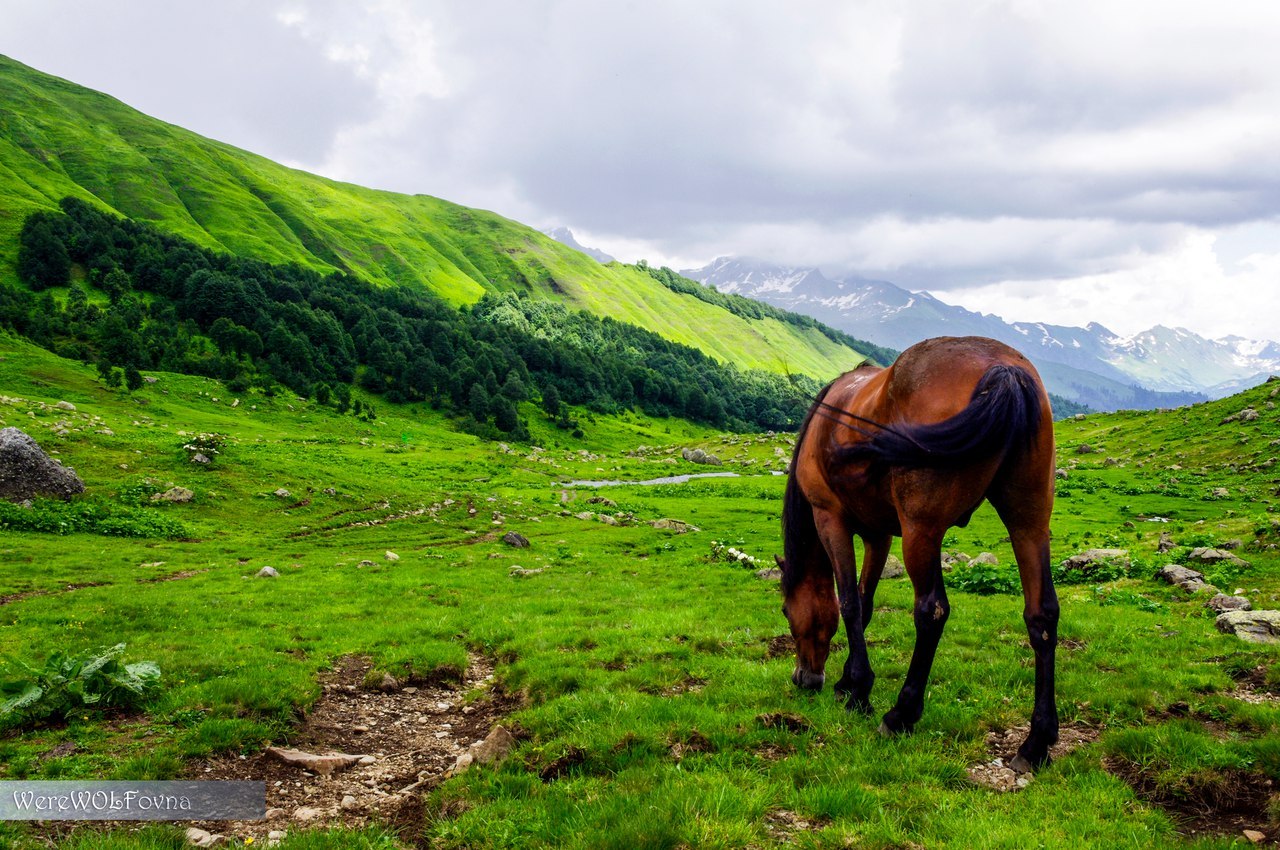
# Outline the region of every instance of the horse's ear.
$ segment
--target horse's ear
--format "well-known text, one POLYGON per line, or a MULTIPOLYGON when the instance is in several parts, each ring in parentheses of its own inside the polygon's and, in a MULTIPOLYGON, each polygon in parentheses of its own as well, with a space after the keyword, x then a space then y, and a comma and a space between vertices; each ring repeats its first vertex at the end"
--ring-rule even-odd
POLYGON ((775 554, 775 559, 777 566, 781 569, 785 569, 785 562, 783 558, 775 554))

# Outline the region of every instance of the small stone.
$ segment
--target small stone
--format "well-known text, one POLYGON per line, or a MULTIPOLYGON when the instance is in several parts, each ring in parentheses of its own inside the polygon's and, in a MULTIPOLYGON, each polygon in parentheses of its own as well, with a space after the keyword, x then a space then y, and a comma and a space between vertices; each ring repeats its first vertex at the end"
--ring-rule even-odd
MULTIPOLYGON (((359 764, 364 766, 371 765, 377 762, 376 756, 366 755, 359 759, 359 764)), ((364 727, 359 731, 368 731, 368 727, 364 727)))
POLYGON ((202 829, 194 827, 188 827, 185 832, 186 839, 189 844, 196 847, 208 847, 213 846, 214 835, 202 829))
POLYGON ((74 411, 77 409, 75 405, 64 400, 62 400, 56 403, 55 407, 60 410, 69 411, 74 411))
POLYGON ((279 572, 274 568, 270 566, 263 566, 255 575, 260 578, 275 578, 280 576, 279 572))
POLYGON ((153 494, 151 498, 152 502, 189 503, 194 497, 194 492, 187 488, 176 486, 162 493, 153 494))
POLYGON ((527 577, 543 573, 545 568, 527 569, 521 567, 517 565, 513 565, 510 569, 509 576, 514 577, 527 577))
POLYGON ((998 565, 998 560, 997 556, 989 552, 983 552, 971 560, 971 563, 975 564, 992 565, 998 565))
POLYGON ((515 531, 509 531, 502 537, 502 541, 508 545, 517 548, 528 548, 531 542, 521 534, 515 531))
POLYGON ((1241 834, 1251 842, 1255 844, 1259 844, 1266 840, 1266 834, 1260 831, 1251 829, 1244 829, 1241 834))
POLYGON ((334 496, 337 494, 336 489, 332 487, 325 487, 322 491, 325 495, 334 496))
POLYGON ((315 754, 291 748, 268 747, 266 753, 278 760, 306 771, 310 771, 323 776, 327 776, 338 770, 352 765, 358 762, 362 756, 342 753, 315 754))
POLYGON ((881 574, 881 578, 888 579, 899 578, 905 574, 905 567, 902 561, 896 556, 890 555, 887 559, 883 570, 881 574))
POLYGON ((388 550, 384 552, 384 559, 389 562, 395 562, 399 560, 400 556, 396 553, 392 551, 388 550))
POLYGON ((207 465, 212 461, 204 454, 200 452, 196 452, 191 458, 189 462, 203 465, 207 465))
POLYGON ((384 673, 382 678, 378 685, 379 689, 385 692, 393 692, 397 691, 401 688, 401 684, 394 676, 389 673, 384 673))
POLYGON ((357 798, 352 795, 345 795, 340 802, 340 806, 343 810, 347 810, 349 811, 358 808, 359 804, 357 798))
POLYGON ((279 498, 285 499, 291 497, 291 493, 286 489, 282 487, 274 491, 273 495, 279 498))
POLYGON ((369 567, 375 566, 375 562, 371 560, 365 559, 360 561, 357 565, 358 568, 369 567))
POLYGON ((656 529, 673 531, 679 534, 701 531, 700 529, 686 522, 674 519, 666 518, 651 521, 649 524, 656 529))
POLYGON ((758 579, 776 581, 781 580, 782 572, 778 567, 757 570, 754 574, 758 579))
POLYGON ((311 807, 298 807, 293 814, 293 818, 298 821, 305 822, 311 821, 320 817, 322 813, 319 809, 311 807))

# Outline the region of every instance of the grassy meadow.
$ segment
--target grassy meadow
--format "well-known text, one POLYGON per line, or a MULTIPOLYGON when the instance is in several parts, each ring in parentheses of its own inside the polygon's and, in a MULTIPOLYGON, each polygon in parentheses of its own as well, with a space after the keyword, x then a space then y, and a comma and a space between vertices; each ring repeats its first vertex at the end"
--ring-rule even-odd
MULTIPOLYGON (((1280 815, 1266 788, 1280 776, 1280 705, 1258 694, 1280 691, 1276 651, 1217 633, 1200 600, 1150 577, 1193 547, 1240 539, 1249 566, 1208 575, 1227 593, 1241 587, 1259 608, 1280 607, 1280 514, 1274 513, 1280 432, 1271 383, 1221 402, 1154 414, 1114 414, 1058 423, 1061 478, 1054 524, 1055 560, 1098 545, 1129 548, 1135 565, 1127 574, 1060 586, 1063 608, 1057 696, 1063 723, 1087 740, 1014 794, 971 784, 965 768, 992 760, 986 736, 1027 722, 1033 673, 1017 595, 952 591, 952 611, 916 734, 888 740, 875 734, 879 719, 848 714, 831 696, 794 690, 776 582, 713 552, 713 540, 772 564, 790 435, 727 435, 638 415, 581 417, 585 436, 576 440, 526 404, 532 445, 491 444, 459 432, 428 406, 378 404, 369 422, 287 396, 233 396, 215 381, 164 373, 133 395, 102 387, 92 369, 0 336, 0 425, 21 427, 87 482, 76 513, 47 502, 0 516, 0 658, 38 665, 52 654, 128 643, 126 659, 158 662, 162 688, 139 715, 91 711, 0 736, 0 778, 178 778, 204 757, 283 743, 321 692, 317 679, 344 655, 370 656, 376 670, 404 678, 456 677, 474 652, 494 660, 497 687, 520 700, 508 722, 521 739, 511 759, 427 786, 420 820, 352 830, 290 827, 284 849, 362 847, 998 847, 1231 846, 1243 821, 1273 837, 1280 815), (571 479, 635 480, 709 471, 679 458, 688 445, 717 454, 738 476, 655 486, 569 487, 571 479), (188 462, 191 436, 215 431, 227 440, 207 468, 188 462), (149 497, 178 484, 195 492, 188 504, 153 503, 149 497), (646 524, 664 517, 698 527, 684 535, 646 524), (512 529, 532 543, 516 550, 499 539, 512 529), (1258 420, 1221 422, 1249 405, 1258 420), (1157 557, 1162 531, 1180 547, 1157 557), (266 565, 281 572, 275 580, 254 577, 266 565), (37 516, 51 531, 21 530, 37 516), (618 526, 579 513, 620 517, 618 526)), ((913 640, 909 583, 886 579, 869 633, 878 714, 889 708, 904 675, 913 640)), ((990 575, 954 572, 976 590, 999 589, 1013 559, 995 515, 987 508, 947 538, 950 551, 998 556, 990 575)), ((78 849, 182 847, 180 827, 83 826, 57 833, 59 845, 78 849)), ((48 847, 49 833, 24 824, 3 824, 0 842, 18 848, 48 847)))

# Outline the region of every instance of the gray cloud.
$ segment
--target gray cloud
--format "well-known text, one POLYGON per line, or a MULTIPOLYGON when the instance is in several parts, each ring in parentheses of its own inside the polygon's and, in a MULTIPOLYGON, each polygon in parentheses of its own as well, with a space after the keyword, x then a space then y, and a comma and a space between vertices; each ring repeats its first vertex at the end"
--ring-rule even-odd
POLYGON ((113 6, 61 1, 7 3, 0 22, 14 57, 116 95, 153 114, 266 155, 347 180, 484 206, 536 225, 566 224, 614 245, 693 262, 732 252, 883 276, 913 287, 947 290, 1018 280, 1023 290, 1043 279, 1046 292, 1068 292, 1071 279, 1133 269, 1184 249, 1190 234, 1230 230, 1235 254, 1280 252, 1248 224, 1272 221, 1280 210, 1280 70, 1271 57, 1280 31, 1280 7, 1265 3, 1079 3, 813 2, 787 6, 756 0, 606 4, 577 0, 469 4, 400 0, 220 4, 213 10, 154 2, 113 6))

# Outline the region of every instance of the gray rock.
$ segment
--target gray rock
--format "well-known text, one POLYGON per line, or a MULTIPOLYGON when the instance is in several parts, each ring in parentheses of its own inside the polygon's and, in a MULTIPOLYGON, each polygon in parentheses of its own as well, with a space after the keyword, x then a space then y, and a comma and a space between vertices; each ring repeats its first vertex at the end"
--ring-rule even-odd
POLYGON ((190 462, 203 465, 208 465, 211 461, 205 454, 198 452, 191 457, 190 462))
POLYGON ((157 383, 159 379, 153 376, 144 376, 143 379, 146 383, 151 384, 157 383))
POLYGON ((683 521, 667 518, 657 519, 648 523, 656 529, 673 531, 681 534, 691 532, 699 532, 699 528, 683 521))
POLYGON ((73 471, 60 465, 49 457, 30 436, 14 426, 0 429, 0 498, 15 502, 39 496, 66 499, 85 491, 84 483, 73 471))
POLYGON ((73 404, 64 400, 62 400, 56 403, 55 407, 60 410, 69 411, 76 411, 77 407, 73 404))
POLYGON ((363 756, 341 753, 314 754, 292 748, 267 747, 266 754, 286 764, 316 773, 323 776, 327 776, 338 770, 358 763, 363 756))
POLYGON ((1157 547, 1157 554, 1164 554, 1176 548, 1176 544, 1173 540, 1172 535, 1168 532, 1162 532, 1157 547))
POLYGON ((340 808, 348 811, 353 810, 359 807, 359 804, 357 798, 348 794, 343 797, 340 803, 340 808))
POLYGON ((1247 567, 1248 563, 1232 553, 1224 549, 1204 547, 1199 547, 1192 550, 1188 557, 1191 560, 1206 564, 1215 564, 1224 561, 1240 567, 1247 567))
POLYGON ((1061 564, 1066 570, 1087 573, 1098 567, 1105 566, 1119 566, 1127 571, 1131 565, 1131 561, 1128 550, 1122 549, 1090 549, 1067 558, 1061 564))
POLYGON ((1247 642, 1272 644, 1280 642, 1280 611, 1272 610, 1262 610, 1258 611, 1230 611, 1220 614, 1214 623, 1222 633, 1233 634, 1247 642))
POLYGON ((1229 611, 1252 611, 1252 604, 1248 598, 1241 596, 1235 596, 1219 593, 1206 602, 1206 606, 1218 613, 1223 613, 1229 611))
POLYGON ((1156 577, 1181 588, 1189 592, 1194 593, 1211 588, 1204 580, 1203 574, 1195 570, 1174 564, 1163 566, 1156 574, 1156 577))
POLYGON ((286 499, 291 497, 291 492, 284 488, 279 488, 272 494, 279 498, 286 499))
POLYGON ((1059 479, 1069 479, 1069 474, 1067 470, 1063 468, 1058 468, 1055 472, 1055 477, 1059 479))
POLYGON ((336 496, 337 492, 335 488, 330 487, 326 487, 321 491, 325 494, 331 496, 336 496))
POLYGON ((521 534, 515 531, 509 531, 502 537, 502 541, 508 545, 517 548, 528 548, 531 542, 521 534))
POLYGON ((596 518, 601 523, 611 526, 616 526, 620 524, 615 517, 602 513, 597 515, 596 518))
POLYGON ((905 567, 902 561, 896 556, 890 555, 887 559, 881 577, 885 579, 892 579, 902 577, 905 573, 905 567))
POLYGON ((989 552, 983 552, 971 560, 971 563, 989 565, 998 565, 998 560, 997 556, 989 552))
POLYGON ((516 743, 515 738, 502 725, 496 725, 484 740, 471 745, 468 750, 458 757, 450 773, 455 774, 464 771, 473 764, 499 764, 509 756, 516 743))
POLYGON ((781 569, 775 567, 758 570, 753 574, 758 578, 764 580, 771 580, 780 581, 782 577, 782 573, 781 569))
POLYGON ((586 500, 588 504, 598 504, 607 507, 615 507, 617 506, 615 501, 606 497, 600 496, 594 496, 586 500))
POLYGON ((186 487, 175 486, 162 493, 156 493, 151 496, 151 502, 157 502, 186 503, 191 501, 194 497, 194 492, 186 487))
POLYGON ((302 822, 306 822, 314 820, 322 816, 322 810, 312 807, 298 807, 293 814, 293 819, 302 822))
POLYGON ((275 578, 280 576, 279 572, 274 568, 270 566, 265 566, 256 573, 256 577, 267 578, 275 578))
POLYGON ((540 574, 544 571, 545 568, 527 569, 523 568, 518 565, 513 565, 509 571, 509 577, 527 577, 540 574))
POLYGON ((400 556, 396 553, 392 551, 388 550, 384 552, 384 559, 389 562, 395 562, 399 560, 400 556))

